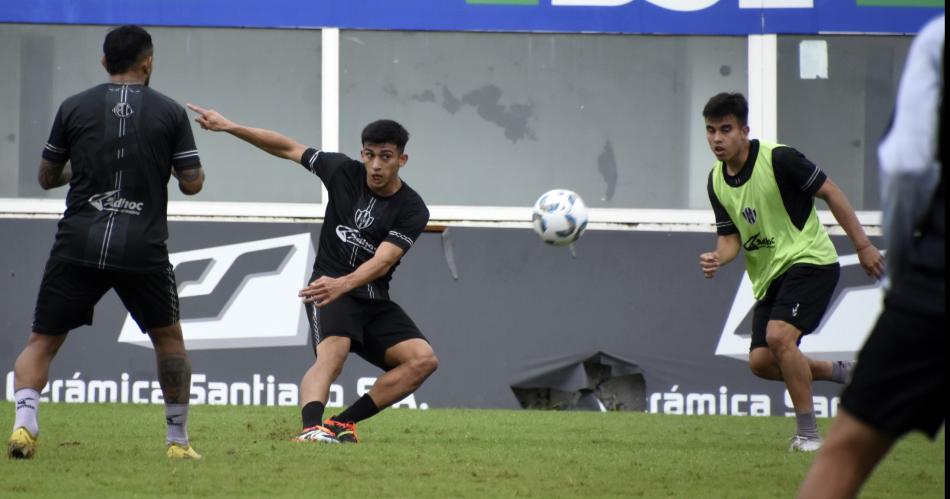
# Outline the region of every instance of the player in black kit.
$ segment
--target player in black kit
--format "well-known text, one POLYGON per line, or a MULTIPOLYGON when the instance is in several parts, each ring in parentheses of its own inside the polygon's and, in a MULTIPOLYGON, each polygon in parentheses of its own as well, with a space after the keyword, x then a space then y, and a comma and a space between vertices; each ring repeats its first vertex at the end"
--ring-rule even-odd
POLYGON ((7 452, 11 458, 33 458, 39 434, 37 412, 41 391, 47 383, 51 363, 70 330, 92 322, 94 306, 109 289, 114 289, 142 331, 149 335, 156 354, 158 375, 165 403, 167 457, 174 459, 200 459, 189 443, 187 425, 191 370, 179 321, 177 286, 167 253, 167 184, 173 174, 181 191, 189 196, 202 190, 204 175, 184 107, 148 86, 153 66, 153 47, 150 35, 139 26, 122 26, 109 31, 104 40, 102 61, 110 80, 64 100, 56 114, 40 165, 39 183, 45 190, 69 184, 65 208, 41 283, 36 305, 33 331, 15 363, 16 417, 7 452))
POLYGON ((945 187, 946 174, 945 45, 945 17, 942 13, 922 27, 909 50, 900 82, 892 122, 878 149, 881 180, 882 228, 887 250, 888 283, 885 287, 884 308, 859 354, 852 380, 842 391, 839 410, 824 447, 819 451, 796 496, 803 499, 849 498, 858 496, 867 480, 896 443, 907 434, 919 430, 934 441, 946 422, 946 288, 945 187))
POLYGON ((399 171, 409 159, 404 150, 410 134, 400 125, 392 120, 379 120, 367 125, 362 132, 361 163, 342 154, 308 148, 285 136, 269 130, 247 127, 231 122, 217 112, 188 104, 189 108, 199 114, 196 120, 204 129, 227 132, 273 155, 296 162, 321 179, 328 191, 329 197, 310 284, 298 293, 305 303, 316 361, 303 376, 300 389, 302 431, 294 440, 303 442, 358 443, 355 424, 372 416, 415 391, 437 367, 438 361, 428 341, 401 307, 391 300, 388 293, 389 281, 402 256, 410 249, 428 223, 429 212, 421 197, 399 177, 399 171), (331 384, 340 373, 349 352, 354 352, 385 371, 367 393, 339 414, 324 421, 323 415, 331 384))

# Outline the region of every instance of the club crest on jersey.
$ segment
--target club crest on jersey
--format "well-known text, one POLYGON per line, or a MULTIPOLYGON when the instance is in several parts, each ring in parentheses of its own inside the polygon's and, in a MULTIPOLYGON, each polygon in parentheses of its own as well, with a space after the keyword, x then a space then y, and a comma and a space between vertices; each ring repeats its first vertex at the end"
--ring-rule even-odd
POLYGON ((750 224, 755 224, 757 219, 757 214, 755 209, 750 207, 745 207, 741 213, 744 219, 750 224))
POLYGON ((372 205, 366 209, 356 209, 354 216, 357 228, 361 230, 371 226, 375 219, 371 215, 372 205))
POLYGON ((126 118, 130 117, 133 113, 133 109, 128 103, 124 102, 119 102, 113 107, 112 111, 115 116, 119 118, 126 118))

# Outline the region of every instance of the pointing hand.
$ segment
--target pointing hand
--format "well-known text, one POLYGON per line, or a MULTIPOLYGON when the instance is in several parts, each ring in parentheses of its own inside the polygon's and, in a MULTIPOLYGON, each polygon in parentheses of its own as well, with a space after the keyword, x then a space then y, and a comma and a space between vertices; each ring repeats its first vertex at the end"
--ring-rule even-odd
POLYGON ((226 131, 235 125, 219 113, 212 109, 206 109, 189 103, 185 105, 192 111, 199 115, 194 120, 204 129, 214 131, 226 131))

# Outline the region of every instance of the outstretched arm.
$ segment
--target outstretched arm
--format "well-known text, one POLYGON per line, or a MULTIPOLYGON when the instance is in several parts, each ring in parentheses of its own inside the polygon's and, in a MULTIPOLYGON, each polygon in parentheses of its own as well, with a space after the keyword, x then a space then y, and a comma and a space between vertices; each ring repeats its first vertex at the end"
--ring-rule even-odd
POLYGON ((227 132, 273 155, 296 162, 300 160, 306 149, 305 146, 282 134, 266 129, 248 127, 232 122, 213 109, 205 109, 192 104, 187 104, 188 108, 199 115, 194 119, 202 128, 206 130, 227 132))
POLYGON ((368 283, 386 274, 389 270, 404 254, 404 250, 395 244, 383 241, 378 248, 373 257, 362 264, 349 274, 338 278, 323 276, 314 281, 298 293, 305 303, 314 303, 319 307, 325 306, 351 290, 368 283))
POLYGON ((860 264, 868 275, 878 279, 884 274, 884 260, 878 249, 872 244, 862 227, 847 197, 836 184, 827 178, 821 188, 816 192, 815 196, 825 201, 836 220, 850 239, 857 252, 860 264))
POLYGON ((713 278, 719 267, 727 264, 736 258, 739 253, 741 245, 740 237, 738 233, 720 235, 717 238, 716 249, 711 252, 707 252, 700 255, 700 266, 705 278, 713 278))

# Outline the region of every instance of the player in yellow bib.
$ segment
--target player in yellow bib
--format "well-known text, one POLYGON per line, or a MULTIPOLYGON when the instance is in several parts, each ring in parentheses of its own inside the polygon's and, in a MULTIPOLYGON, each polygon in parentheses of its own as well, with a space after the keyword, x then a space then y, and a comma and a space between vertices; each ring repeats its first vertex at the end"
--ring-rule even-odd
POLYGON ((851 362, 818 361, 805 357, 799 349, 801 338, 815 330, 822 320, 837 284, 840 271, 837 254, 830 238, 818 219, 814 201, 815 197, 823 199, 854 245, 862 267, 869 276, 880 278, 884 269, 883 257, 866 235, 844 193, 815 165, 792 147, 749 139, 748 102, 740 93, 720 93, 710 98, 703 111, 708 143, 717 160, 708 178, 709 197, 716 217, 717 241, 715 250, 700 255, 700 266, 706 278, 713 278, 720 266, 733 261, 743 249, 756 302, 754 311, 749 359, 750 370, 760 378, 785 382, 795 409, 797 430, 791 441, 790 451, 815 451, 823 445, 814 414, 811 383, 814 379, 846 383, 851 362))

